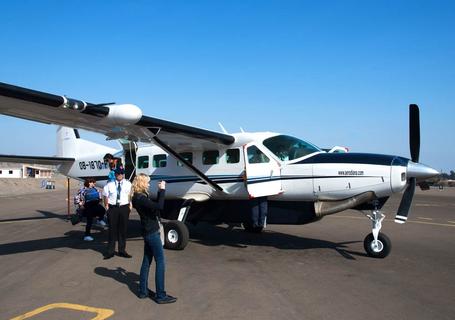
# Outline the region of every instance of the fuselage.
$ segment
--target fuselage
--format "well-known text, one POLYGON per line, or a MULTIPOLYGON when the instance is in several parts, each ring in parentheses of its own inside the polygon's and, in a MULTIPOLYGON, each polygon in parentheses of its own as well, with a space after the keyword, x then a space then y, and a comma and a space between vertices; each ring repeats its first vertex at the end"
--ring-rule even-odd
MULTIPOLYGON (((405 188, 408 159, 396 156, 354 153, 328 153, 306 142, 295 138, 274 133, 238 133, 234 144, 224 148, 200 150, 179 150, 179 154, 210 179, 223 188, 222 192, 215 190, 175 158, 155 145, 141 146, 136 150, 133 161, 125 161, 126 156, 130 156, 131 151, 121 150, 115 155, 122 157, 126 167, 135 166, 135 174, 144 173, 151 177, 151 193, 156 192, 155 183, 164 179, 168 184, 166 197, 170 199, 223 200, 245 200, 255 196, 258 191, 266 194, 273 201, 327 201, 342 200, 367 191, 373 191, 378 198, 386 197, 405 188)), ((96 177, 100 186, 104 185, 109 169, 102 159, 105 154, 96 154, 78 159, 66 174, 82 179, 86 177, 96 177)))

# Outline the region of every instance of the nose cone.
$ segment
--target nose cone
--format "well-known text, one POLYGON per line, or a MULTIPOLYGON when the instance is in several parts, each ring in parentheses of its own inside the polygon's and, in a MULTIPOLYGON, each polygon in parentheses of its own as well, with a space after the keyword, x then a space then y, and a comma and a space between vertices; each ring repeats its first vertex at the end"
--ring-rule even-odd
POLYGON ((428 166, 422 164, 409 161, 407 167, 407 174, 408 178, 415 178, 419 180, 422 180, 430 178, 439 175, 440 173, 436 170, 428 166))

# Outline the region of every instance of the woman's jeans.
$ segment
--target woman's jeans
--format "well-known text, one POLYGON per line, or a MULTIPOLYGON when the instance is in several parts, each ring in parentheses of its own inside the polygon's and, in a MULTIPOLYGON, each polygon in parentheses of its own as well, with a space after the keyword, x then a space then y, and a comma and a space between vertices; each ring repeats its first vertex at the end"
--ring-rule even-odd
POLYGON ((155 258, 156 266, 155 276, 156 296, 154 296, 158 299, 164 298, 167 295, 164 289, 165 275, 165 263, 163 247, 161 241, 160 237, 160 233, 161 232, 157 231, 153 233, 147 233, 144 237, 144 254, 141 268, 140 273, 139 290, 139 294, 147 296, 148 294, 148 280, 150 265, 154 257, 155 258))

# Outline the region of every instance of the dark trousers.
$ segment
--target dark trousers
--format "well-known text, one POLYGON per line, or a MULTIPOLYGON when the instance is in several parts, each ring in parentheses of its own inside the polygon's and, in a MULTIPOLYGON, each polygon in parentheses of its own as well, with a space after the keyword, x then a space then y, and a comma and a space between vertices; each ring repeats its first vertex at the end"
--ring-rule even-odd
POLYGON ((96 203, 90 204, 92 203, 87 203, 84 210, 84 214, 86 217, 86 223, 85 236, 90 236, 90 233, 93 222, 93 217, 98 217, 98 219, 103 219, 103 218, 105 214, 105 208, 98 203, 96 203))
POLYGON ((268 209, 267 197, 259 197, 251 200, 251 216, 253 227, 260 227, 264 226, 265 220, 267 215, 268 209))
POLYGON ((107 254, 110 255, 114 254, 115 250, 115 241, 118 240, 118 253, 126 253, 125 249, 126 247, 127 226, 129 218, 130 210, 129 205, 125 205, 119 207, 109 206, 108 215, 109 230, 108 241, 108 245, 107 254))

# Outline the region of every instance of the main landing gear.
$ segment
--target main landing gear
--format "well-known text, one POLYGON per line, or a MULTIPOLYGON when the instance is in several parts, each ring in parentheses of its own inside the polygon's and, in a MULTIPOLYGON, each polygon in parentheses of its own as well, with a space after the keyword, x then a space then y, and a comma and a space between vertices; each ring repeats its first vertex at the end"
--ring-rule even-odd
POLYGON ((184 222, 190 210, 191 205, 194 201, 193 199, 189 199, 184 202, 179 210, 179 214, 177 220, 171 220, 163 222, 164 232, 164 238, 165 242, 164 246, 166 249, 177 250, 183 250, 188 243, 189 239, 189 231, 187 227, 184 222))
POLYGON ((164 246, 166 249, 177 250, 183 250, 188 243, 189 239, 189 232, 187 227, 184 222, 176 220, 171 220, 164 223, 164 238, 165 242, 164 246))
POLYGON ((382 226, 382 222, 385 217, 376 207, 371 214, 366 215, 372 222, 372 232, 365 237, 364 242, 364 248, 368 256, 376 258, 383 258, 387 257, 391 250, 391 242, 389 238, 384 234, 379 232, 382 226))

